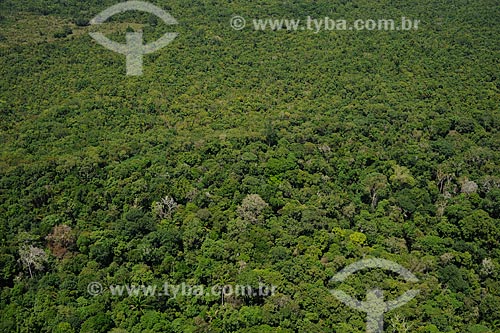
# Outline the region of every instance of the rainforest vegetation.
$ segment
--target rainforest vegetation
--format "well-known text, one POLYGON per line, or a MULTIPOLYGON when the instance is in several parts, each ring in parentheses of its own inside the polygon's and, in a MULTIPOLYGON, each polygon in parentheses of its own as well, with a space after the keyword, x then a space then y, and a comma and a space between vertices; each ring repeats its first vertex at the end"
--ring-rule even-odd
POLYGON ((329 292, 335 287, 362 301, 372 287, 383 289, 386 300, 395 299, 409 289, 421 290, 414 300, 384 315, 384 332, 500 333, 500 7, 497 0, 380 1, 354 0, 279 1, 157 0, 149 1, 170 13, 179 24, 167 25, 152 15, 136 12, 120 13, 99 27, 87 24, 95 15, 120 1, 34 0, 0 0, 0 332, 94 333, 249 332, 366 332, 366 313, 347 307, 329 292), (352 20, 408 17, 421 20, 418 31, 255 31, 251 26, 252 18, 304 18, 308 17, 352 20), (275 295, 246 297, 215 295, 165 297, 111 295, 111 285, 161 285, 165 284, 276 286, 275 295), (101 47, 88 34, 96 30, 123 44, 126 32, 140 30, 148 43, 169 31, 180 34, 169 46, 144 57, 144 74, 136 77, 125 75, 125 56, 101 47), (366 258, 381 258, 400 264, 419 278, 414 284, 382 269, 362 270, 340 283, 329 280, 344 267, 366 258), (229 23, 235 14, 247 18, 247 28, 237 31, 229 23), (88 284, 98 281, 105 289, 96 296, 89 293, 88 284))

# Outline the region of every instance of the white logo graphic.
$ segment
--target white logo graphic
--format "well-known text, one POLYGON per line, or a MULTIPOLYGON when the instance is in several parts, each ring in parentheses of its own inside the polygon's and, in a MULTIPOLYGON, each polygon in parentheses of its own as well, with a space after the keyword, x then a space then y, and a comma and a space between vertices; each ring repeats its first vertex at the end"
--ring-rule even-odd
MULTIPOLYGON (((126 40, 128 42, 124 45, 110 40, 101 33, 96 32, 90 34, 99 44, 115 52, 126 55, 127 75, 139 76, 142 75, 143 63, 143 55, 155 52, 164 47, 175 39, 179 35, 176 33, 166 33, 161 38, 154 42, 147 45, 143 45, 143 32, 126 33, 126 40)), ((174 25, 178 23, 171 15, 162 9, 152 4, 140 1, 129 1, 112 6, 99 14, 90 21, 91 26, 104 23, 107 19, 114 15, 128 11, 134 10, 146 12, 153 14, 169 25, 174 25)))
MULTIPOLYGON (((419 290, 409 290, 393 301, 384 302, 383 290, 374 289, 367 292, 366 301, 362 302, 351 297, 341 290, 331 290, 331 293, 342 302, 350 307, 367 313, 367 333, 379 333, 383 332, 383 316, 385 312, 388 312, 405 304, 419 294, 419 290)), ((397 273, 409 282, 418 282, 418 279, 409 271, 400 265, 394 262, 382 259, 364 259, 346 267, 334 276, 330 281, 338 282, 342 282, 351 275, 360 270, 368 268, 382 268, 397 273)))

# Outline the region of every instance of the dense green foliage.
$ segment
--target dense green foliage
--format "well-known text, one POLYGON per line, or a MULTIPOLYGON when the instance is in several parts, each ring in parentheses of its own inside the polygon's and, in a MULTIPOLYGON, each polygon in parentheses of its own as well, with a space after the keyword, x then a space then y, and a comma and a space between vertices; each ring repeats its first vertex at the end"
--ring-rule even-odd
POLYGON ((0 2, 0 124, 1 128, 0 259, 0 332, 365 332, 365 314, 349 308, 328 293, 335 286, 362 300, 368 287, 381 286, 390 300, 411 287, 422 290, 415 300, 385 316, 386 332, 500 332, 500 139, 498 131, 500 118, 500 8, 496 0, 421 1, 202 1, 153 1, 180 21, 178 26, 166 26, 145 15, 123 15, 100 29, 121 41, 126 30, 142 27, 149 41, 170 30, 180 34, 166 49, 144 57, 144 76, 125 77, 125 57, 97 45, 89 36, 86 22, 115 1, 5 0, 0 2), (233 31, 228 22, 235 13, 248 18, 275 17, 397 18, 403 16, 422 19, 418 32, 351 31, 233 31), (222 303, 219 297, 116 297, 107 292, 93 298, 86 290, 92 280, 106 285, 163 283, 276 285, 278 294, 268 297, 231 298, 222 303), (339 286, 328 282, 333 275, 348 264, 370 256, 392 260, 411 270, 421 281, 413 286, 376 269, 357 274, 339 286), (167 196, 178 204, 170 210, 159 212, 157 203, 167 196))

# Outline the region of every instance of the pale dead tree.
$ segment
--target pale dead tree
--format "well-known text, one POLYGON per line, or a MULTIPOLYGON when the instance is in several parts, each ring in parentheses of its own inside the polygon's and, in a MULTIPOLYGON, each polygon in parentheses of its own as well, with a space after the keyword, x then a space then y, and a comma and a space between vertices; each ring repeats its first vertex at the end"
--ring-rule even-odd
POLYGON ((371 173, 364 178, 363 184, 366 190, 370 193, 371 201, 371 206, 373 210, 376 207, 378 200, 379 193, 386 188, 387 184, 387 178, 385 175, 378 173, 371 173))
POLYGON ((30 276, 32 279, 34 270, 43 270, 43 264, 48 261, 47 255, 43 249, 38 248, 31 245, 23 245, 19 250, 20 260, 23 266, 29 270, 30 276))
POLYGON ((438 182, 438 186, 441 193, 444 193, 444 189, 445 185, 449 185, 454 175, 444 172, 441 168, 437 170, 436 175, 438 182))
POLYGON ((464 193, 469 194, 476 193, 478 189, 478 186, 474 181, 466 180, 461 184, 461 192, 464 193))
POLYGON ((496 177, 492 176, 487 176, 483 179, 482 184, 482 190, 487 193, 493 189, 496 188, 500 188, 500 179, 496 177))
POLYGON ((249 222, 254 223, 258 222, 258 219, 261 213, 269 205, 257 194, 251 194, 246 196, 243 200, 241 205, 237 209, 237 213, 241 219, 249 222))
POLYGON ((480 271, 482 275, 487 276, 493 274, 495 271, 495 265, 492 259, 490 258, 484 258, 482 262, 482 266, 480 271))
POLYGON ((318 149, 321 153, 326 154, 331 152, 331 148, 326 144, 323 144, 318 146, 318 149))
POLYGON ((436 213, 438 217, 442 217, 444 214, 445 209, 447 206, 447 201, 445 200, 441 200, 437 202, 436 203, 435 205, 437 209, 436 213))
POLYGON ((172 213, 175 211, 178 206, 173 197, 167 195, 158 202, 155 202, 154 207, 154 213, 162 219, 168 218, 171 218, 172 213))

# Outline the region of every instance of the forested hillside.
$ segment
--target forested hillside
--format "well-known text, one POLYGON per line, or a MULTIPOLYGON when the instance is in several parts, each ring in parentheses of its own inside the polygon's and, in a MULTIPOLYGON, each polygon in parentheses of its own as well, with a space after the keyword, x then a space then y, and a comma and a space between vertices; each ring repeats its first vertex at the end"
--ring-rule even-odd
POLYGON ((155 0, 150 2, 169 12, 180 24, 168 26, 153 16, 136 12, 118 15, 99 27, 88 25, 89 20, 117 1, 37 0, 1 0, 0 5, 0 189, 0 332, 114 333, 223 332, 366 332, 366 313, 348 307, 329 292, 337 287, 361 301, 374 286, 384 290, 386 299, 394 299, 413 287, 421 293, 406 305, 385 314, 384 332, 500 333, 500 7, 497 0, 417 1, 387 0, 247 1, 155 0), (410 17, 421 20, 418 31, 255 31, 249 26, 239 32, 229 26, 232 15, 250 18, 391 18, 410 17), (224 297, 219 295, 164 297, 111 295, 108 285, 161 285, 165 284, 276 286, 273 296, 224 297), (168 31, 180 34, 169 46, 144 57, 144 76, 125 76, 125 56, 100 47, 88 34, 97 30, 124 44, 126 32, 141 30, 149 43, 168 31), (340 284, 329 281, 339 270, 363 258, 382 258, 401 264, 420 280, 412 284, 379 268, 359 272, 340 284), (92 281, 103 285, 103 292, 93 296, 87 288, 92 281))

